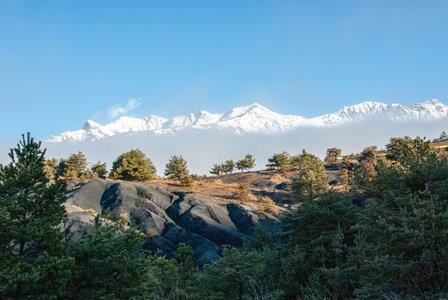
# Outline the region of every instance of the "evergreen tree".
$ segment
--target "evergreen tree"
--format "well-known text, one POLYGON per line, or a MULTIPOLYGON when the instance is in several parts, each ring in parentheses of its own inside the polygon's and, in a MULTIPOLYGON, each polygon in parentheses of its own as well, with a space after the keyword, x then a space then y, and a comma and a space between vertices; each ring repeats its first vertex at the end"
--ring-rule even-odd
POLYGON ((156 173, 156 169, 152 162, 143 152, 138 149, 133 149, 128 152, 122 154, 113 162, 111 171, 109 176, 113 179, 118 179, 132 181, 143 181, 154 180, 156 173))
POLYGON ((359 162, 370 161, 374 160, 376 155, 377 147, 375 146, 365 147, 364 149, 361 153, 359 158, 358 159, 359 162))
POLYGON ((302 154, 298 155, 293 158, 293 165, 296 170, 300 170, 299 175, 293 179, 293 183, 292 187, 293 195, 296 201, 302 202, 308 200, 313 200, 321 194, 326 191, 327 187, 328 176, 325 171, 325 168, 322 162, 318 157, 303 150, 302 149, 302 154))
POLYGON ((280 171, 281 172, 286 172, 291 170, 292 168, 292 158, 291 156, 288 152, 284 151, 282 153, 278 153, 274 154, 271 158, 268 159, 268 164, 265 166, 269 169, 267 170, 272 170, 276 169, 280 171))
POLYGON ((169 161, 166 165, 165 172, 165 176, 167 176, 167 178, 172 179, 179 181, 188 176, 189 176, 189 172, 187 168, 187 164, 185 160, 182 156, 173 155, 169 161))
POLYGON ((332 148, 328 148, 326 154, 325 161, 332 162, 338 161, 336 160, 341 157, 342 150, 338 148, 334 147, 332 148))
POLYGON ((325 169, 323 164, 319 157, 307 152, 306 150, 302 150, 302 154, 296 155, 292 158, 292 165, 293 169, 300 171, 309 170, 313 170, 314 173, 318 173, 325 172, 325 169))
POLYGON ((197 270, 194 265, 193 256, 194 258, 194 253, 192 248, 183 243, 179 243, 178 248, 175 255, 179 263, 179 267, 181 283, 181 290, 188 290, 191 285, 192 281, 194 281, 197 274, 197 270))
POLYGON ((57 166, 58 164, 58 160, 54 158, 50 159, 45 159, 44 166, 44 170, 46 177, 50 180, 51 180, 55 179, 56 175, 57 166))
POLYGON ((73 278, 70 286, 73 299, 129 299, 139 295, 143 297, 149 294, 146 285, 146 272, 144 264, 145 257, 142 248, 144 241, 144 235, 132 224, 129 226, 122 216, 108 219, 98 214, 95 218, 94 229, 86 235, 82 236, 78 242, 71 245, 70 250, 71 254, 75 260, 75 266, 73 269, 73 278))
POLYGON ((94 173, 96 173, 99 178, 105 179, 107 176, 107 170, 106 163, 101 163, 99 160, 98 162, 94 164, 91 168, 91 172, 94 173))
MULTIPOLYGON (((367 203, 360 225, 363 235, 362 262, 359 268, 363 285, 354 293, 372 298, 378 297, 388 291, 392 291, 404 298, 415 296, 423 298, 443 298, 448 294, 448 266, 443 262, 448 261, 448 230, 444 224, 448 224, 448 162, 445 157, 439 158, 435 150, 428 141, 419 138, 413 139, 406 137, 402 138, 393 138, 387 146, 389 162, 379 160, 375 167, 375 174, 371 181, 371 188, 365 191, 375 198, 367 203), (382 267, 387 267, 388 272, 379 272, 382 276, 371 274, 382 267), (375 265, 367 262, 375 260, 375 265)), ((360 257, 354 256, 359 264, 360 257)))
POLYGON ((20 299, 27 298, 63 298, 68 296, 67 282, 70 278, 70 267, 73 260, 66 255, 66 246, 63 233, 60 228, 65 216, 65 210, 63 206, 65 200, 66 184, 60 180, 50 185, 44 171, 45 151, 40 149, 41 143, 36 143, 29 133, 22 136, 22 141, 9 153, 11 164, 0 167, 0 260, 1 264, 0 273, 0 297, 20 299))
POLYGON ((430 141, 425 140, 418 137, 414 139, 407 137, 401 138, 391 138, 389 144, 386 145, 386 149, 388 150, 387 158, 398 163, 402 167, 408 169, 408 170, 416 166, 425 162, 430 158, 430 154, 436 154, 436 150, 432 145, 430 141))
POLYGON ((196 193, 196 191, 193 180, 189 173, 186 161, 180 156, 174 155, 166 165, 165 174, 167 178, 176 180, 180 182, 182 186, 189 188, 190 192, 196 193))
POLYGON ((225 247, 223 250, 223 257, 211 266, 205 266, 200 278, 200 285, 201 295, 203 299, 282 299, 282 292, 279 286, 281 282, 282 266, 282 262, 279 258, 276 252, 268 248, 259 251, 252 249, 244 248, 240 249, 236 248, 225 247))
POLYGON ((77 154, 73 154, 67 159, 61 159, 58 165, 56 174, 57 173, 58 177, 62 177, 68 180, 81 180, 90 179, 90 172, 87 166, 87 160, 84 154, 80 150, 77 154))
POLYGON ((63 158, 60 158, 56 167, 56 178, 64 178, 66 174, 68 168, 67 164, 67 160, 63 158))
POLYGON ((219 175, 223 172, 222 167, 222 165, 214 164, 211 170, 210 169, 210 173, 215 175, 219 175))
POLYGON ((78 154, 73 154, 68 158, 67 163, 68 170, 72 175, 74 178, 73 179, 81 178, 81 177, 86 175, 87 173, 87 160, 84 154, 80 151, 79 150, 78 154))
POLYGON ((147 298, 152 299, 199 299, 198 293, 200 284, 198 270, 193 263, 194 254, 192 249, 181 242, 175 254, 176 259, 168 259, 159 252, 148 257, 145 264, 146 268, 146 281, 149 293, 147 298))
POLYGON ((245 162, 244 160, 240 160, 238 161, 237 161, 236 165, 237 169, 241 171, 242 172, 244 171, 246 167, 245 166, 245 162))
POLYGON ((255 159, 251 154, 247 154, 243 160, 244 160, 244 167, 250 171, 250 170, 255 167, 255 159))
POLYGON ((188 191, 192 193, 197 193, 197 190, 193 180, 192 176, 188 175, 187 176, 183 176, 180 180, 180 184, 184 187, 188 188, 188 191))
POLYGON ((312 170, 305 170, 300 173, 298 177, 294 178, 292 187, 294 199, 299 202, 310 201, 314 200, 319 194, 316 183, 316 178, 312 170))
MULTIPOLYGON (((356 235, 356 224, 358 223, 360 211, 349 198, 337 193, 322 194, 318 201, 308 201, 304 203, 294 217, 291 226, 298 229, 294 234, 292 245, 299 253, 303 253, 304 257, 299 256, 302 266, 295 266, 301 268, 301 272, 293 276, 298 276, 295 280, 301 279, 300 286, 298 290, 299 298, 309 298, 310 292, 318 299, 347 299, 352 298, 353 285, 356 283, 355 270, 349 261, 348 249, 353 246, 356 235)), ((296 264, 295 259, 288 260, 287 264, 296 264)), ((287 269, 294 268, 290 265, 287 269)))
POLYGON ((235 168, 235 164, 233 160, 231 159, 229 160, 228 160, 223 164, 222 169, 224 173, 229 174, 227 173, 232 173, 234 168, 235 168))

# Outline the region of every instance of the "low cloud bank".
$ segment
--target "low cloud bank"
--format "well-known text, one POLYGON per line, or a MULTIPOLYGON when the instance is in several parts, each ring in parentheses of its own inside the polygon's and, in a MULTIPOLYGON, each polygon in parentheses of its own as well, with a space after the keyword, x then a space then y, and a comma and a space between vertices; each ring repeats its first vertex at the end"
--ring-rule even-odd
POLYGON ((109 169, 118 155, 131 149, 139 148, 149 156, 156 166, 158 174, 162 175, 166 164, 171 156, 175 154, 180 154, 186 159, 191 173, 208 174, 213 164, 223 162, 228 159, 239 160, 249 153, 254 155, 256 159, 256 169, 264 169, 268 158, 274 153, 284 151, 295 154, 304 149, 323 158, 328 147, 340 147, 344 154, 357 153, 367 146, 375 145, 382 149, 390 138, 407 135, 413 137, 417 136, 432 138, 438 137, 443 130, 448 131, 448 117, 434 121, 416 121, 396 122, 385 120, 365 121, 332 128, 321 128, 307 127, 285 133, 269 135, 263 134, 251 134, 237 135, 223 131, 209 131, 205 130, 186 132, 169 135, 156 136, 149 133, 139 133, 119 135, 101 140, 80 142, 67 142, 56 144, 47 143, 43 145, 48 148, 47 157, 66 157, 81 150, 87 156, 89 164, 98 161, 106 162, 109 169))

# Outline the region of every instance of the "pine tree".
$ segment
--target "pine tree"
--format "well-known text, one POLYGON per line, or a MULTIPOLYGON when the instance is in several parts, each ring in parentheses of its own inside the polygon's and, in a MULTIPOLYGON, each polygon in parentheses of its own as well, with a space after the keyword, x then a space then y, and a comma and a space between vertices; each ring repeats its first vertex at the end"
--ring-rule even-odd
POLYGON ((332 148, 328 148, 326 154, 325 161, 332 162, 338 161, 336 160, 341 157, 342 150, 338 148, 334 147, 332 148))
POLYGON ((109 176, 113 179, 118 179, 132 181, 144 181, 153 180, 155 177, 156 169, 152 162, 143 152, 138 149, 133 149, 128 152, 122 154, 114 161, 112 165, 112 169, 109 176))
MULTIPOLYGON (((199 277, 198 270, 193 263, 194 251, 183 243, 179 243, 178 248, 175 254, 176 259, 168 259, 159 252, 148 257, 145 264, 147 277, 146 278, 148 293, 147 299, 200 299, 197 294, 200 281, 204 279, 199 277)), ((205 296, 201 299, 207 299, 205 296)))
MULTIPOLYGON (((224 247, 222 254, 222 258, 212 265, 205 266, 200 279, 200 283, 202 290, 201 299, 283 299, 281 291, 277 290, 283 269, 283 262, 277 253, 267 247, 261 251, 245 248, 224 247)), ((296 297, 291 297, 291 299, 296 299, 296 297)))
POLYGON ((328 184, 327 185, 328 176, 325 171, 325 168, 322 162, 318 157, 303 150, 301 155, 296 155, 293 159, 293 165, 295 170, 300 170, 299 176, 293 180, 293 184, 292 189, 294 198, 300 202, 308 200, 312 200, 319 196, 322 193, 326 191, 328 184))
POLYGON ((243 160, 239 160, 236 164, 237 169, 241 171, 242 172, 244 171, 246 167, 245 166, 245 161, 243 160))
POLYGON ((197 274, 197 270, 194 266, 194 262, 193 257, 194 257, 194 253, 192 248, 183 243, 179 243, 178 248, 176 252, 176 257, 179 262, 179 270, 181 282, 181 289, 187 291, 191 286, 191 281, 194 280, 197 274))
POLYGON ((255 167, 255 159, 251 154, 247 154, 244 159, 244 167, 250 170, 255 167))
POLYGON ((173 179, 179 181, 182 186, 188 188, 189 192, 196 193, 197 191, 195 187, 194 181, 189 173, 186 161, 180 156, 174 155, 166 165, 165 174, 169 179, 173 179))
POLYGON ((99 178, 105 179, 107 176, 107 170, 106 163, 101 163, 99 160, 98 162, 94 164, 91 168, 91 172, 94 173, 96 173, 99 178))
POLYGON ((66 174, 68 166, 67 165, 67 160, 63 158, 60 158, 56 167, 56 178, 64 178, 64 177, 66 174))
MULTIPOLYGON (((307 295, 310 289, 317 299, 350 299, 355 269, 347 263, 347 248, 353 244, 356 234, 356 226, 359 216, 359 208, 354 205, 350 198, 337 193, 322 194, 318 201, 305 201, 296 213, 290 226, 298 229, 293 234, 293 246, 305 254, 306 265, 301 266, 302 276, 301 288, 295 298, 304 299, 309 298, 307 295)), ((296 264, 294 260, 290 263, 296 264)))
POLYGON ((45 159, 44 166, 44 171, 46 175, 46 176, 49 180, 53 180, 56 176, 56 172, 58 163, 58 160, 55 158, 51 158, 53 159, 45 159))
POLYGON ((365 147, 364 149, 361 153, 359 158, 358 159, 359 162, 361 163, 365 161, 371 161, 375 159, 375 152, 377 151, 377 147, 375 146, 365 147))
POLYGON ((65 239, 60 227, 64 220, 65 212, 63 205, 65 199, 66 185, 60 180, 50 185, 44 171, 45 151, 40 149, 41 143, 36 143, 29 133, 22 136, 22 141, 10 153, 11 163, 0 168, 0 260, 1 264, 0 273, 0 297, 20 299, 25 298, 63 298, 67 296, 67 290, 66 285, 70 275, 71 258, 67 257, 65 239))
POLYGON ((223 172, 222 167, 221 165, 216 164, 215 163, 210 171, 210 173, 215 175, 219 175, 223 172))
POLYGON ((57 173, 58 177, 62 177, 68 180, 81 180, 90 179, 90 172, 87 166, 87 160, 84 154, 80 150, 77 154, 73 154, 67 159, 61 159, 58 165, 56 174, 57 173))
POLYGON ((228 173, 232 173, 234 168, 235 168, 235 164, 233 160, 231 159, 229 160, 228 160, 224 163, 222 167, 223 171, 227 174, 228 173))
POLYGON ((185 177, 189 176, 189 172, 187 168, 187 162, 182 158, 184 157, 175 155, 171 157, 170 161, 166 164, 165 175, 167 178, 172 179, 179 181, 180 181, 185 177))
POLYGON ((79 150, 78 154, 72 154, 67 161, 68 170, 70 171, 77 177, 72 179, 80 178, 86 174, 87 174, 87 160, 84 154, 80 151, 79 150))
POLYGON ((355 293, 368 295, 372 298, 394 288, 404 299, 418 294, 420 298, 445 298, 448 292, 448 266, 444 262, 448 261, 448 231, 445 226, 448 222, 448 160, 444 157, 440 158, 429 142, 419 138, 413 139, 406 137, 392 139, 386 147, 389 151, 387 156, 390 161, 379 160, 374 167, 374 174, 371 178, 370 185, 367 189, 365 183, 361 186, 372 199, 366 203, 365 210, 360 223, 360 229, 366 238, 368 251, 365 261, 375 260, 376 265, 367 264, 359 266, 363 278, 362 287, 355 293), (380 276, 373 272, 380 263, 389 270, 380 276))
POLYGON ((316 173, 312 170, 303 170, 298 177, 293 180, 292 188, 294 197, 298 202, 309 201, 313 200, 321 194, 326 191, 327 185, 326 178, 327 178, 325 173, 316 173))
POLYGON ((275 153, 272 157, 268 159, 268 164, 265 166, 269 169, 267 170, 272 170, 276 169, 280 171, 281 172, 287 172, 291 170, 292 166, 291 162, 292 160, 291 156, 288 152, 284 151, 281 153, 275 153))
POLYGON ((134 224, 129 225, 123 220, 123 216, 115 218, 106 218, 98 214, 95 218, 94 227, 90 233, 81 237, 79 241, 71 245, 70 251, 75 260, 75 266, 73 270, 73 279, 70 287, 73 299, 129 299, 145 293, 146 278, 146 273, 144 263, 145 256, 142 248, 145 236, 136 228, 134 224))
POLYGON ((191 175, 187 175, 187 176, 182 177, 179 181, 182 186, 188 188, 188 191, 192 193, 197 193, 196 186, 195 187, 194 181, 191 175))
POLYGON ((319 157, 310 153, 303 149, 301 154, 295 155, 292 159, 292 163, 293 169, 300 171, 307 170, 312 170, 315 172, 320 172, 320 170, 324 170, 324 166, 322 162, 319 157))
POLYGON ((406 169, 410 169, 414 167, 427 161, 430 156, 428 155, 436 153, 435 149, 429 141, 422 139, 418 137, 414 139, 407 137, 402 138, 391 138, 389 144, 386 145, 386 149, 388 150, 387 158, 396 162, 406 169))

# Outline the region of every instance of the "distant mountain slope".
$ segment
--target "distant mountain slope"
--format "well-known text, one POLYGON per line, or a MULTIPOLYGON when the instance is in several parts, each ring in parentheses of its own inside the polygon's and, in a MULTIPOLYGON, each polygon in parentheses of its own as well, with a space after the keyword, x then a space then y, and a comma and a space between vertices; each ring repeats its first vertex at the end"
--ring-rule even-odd
POLYGON ((429 101, 406 106, 399 104, 387 104, 376 102, 366 102, 351 106, 344 107, 336 113, 324 115, 312 118, 307 118, 296 115, 284 115, 276 113, 257 103, 242 107, 237 107, 228 112, 219 114, 213 114, 203 111, 196 113, 167 119, 152 115, 143 119, 127 117, 122 117, 114 122, 104 125, 88 120, 81 129, 74 131, 67 131, 57 136, 52 136, 45 142, 56 143, 67 141, 91 141, 122 134, 139 132, 149 133, 153 135, 162 135, 185 131, 210 130, 230 131, 236 134, 249 133, 262 133, 266 134, 281 133, 305 127, 324 128, 345 125, 353 122, 371 120, 378 118, 394 121, 406 121, 435 120, 448 116, 448 107, 436 99, 429 101))

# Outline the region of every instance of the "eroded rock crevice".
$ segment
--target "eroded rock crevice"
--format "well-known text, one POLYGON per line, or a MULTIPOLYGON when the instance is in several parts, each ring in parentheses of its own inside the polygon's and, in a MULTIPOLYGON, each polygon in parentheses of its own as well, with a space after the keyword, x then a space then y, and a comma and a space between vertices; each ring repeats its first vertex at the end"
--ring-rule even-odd
POLYGON ((281 231, 281 222, 276 218, 269 215, 257 215, 254 208, 233 203, 222 204, 202 195, 190 194, 173 194, 155 185, 129 182, 115 182, 103 180, 93 180, 68 193, 68 199, 65 205, 68 219, 65 230, 67 237, 76 240, 93 227, 93 217, 84 211, 91 209, 103 213, 107 210, 119 214, 127 214, 128 219, 144 226, 145 230, 151 230, 156 236, 147 239, 143 247, 154 252, 159 249, 168 257, 173 257, 179 243, 184 243, 192 247, 195 253, 195 260, 198 265, 202 265, 214 262, 219 258, 224 245, 241 246, 253 233, 257 226, 264 225, 268 231, 281 231))

